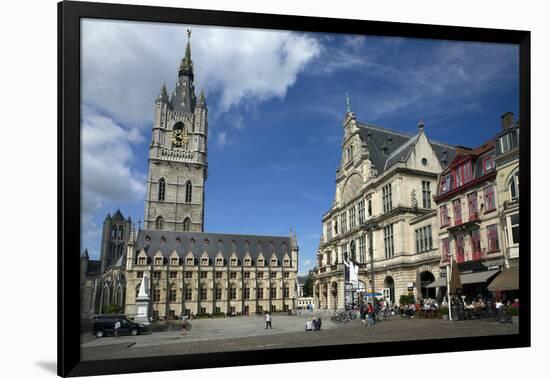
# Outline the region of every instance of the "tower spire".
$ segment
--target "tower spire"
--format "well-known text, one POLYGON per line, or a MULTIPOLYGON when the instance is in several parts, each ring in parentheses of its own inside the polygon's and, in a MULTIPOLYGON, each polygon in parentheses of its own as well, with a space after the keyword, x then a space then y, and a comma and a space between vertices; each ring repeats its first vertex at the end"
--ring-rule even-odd
POLYGON ((352 111, 351 102, 350 97, 348 92, 346 92, 346 111, 347 113, 351 113, 352 111))
POLYGON ((168 103, 169 101, 169 99, 166 87, 166 83, 164 82, 162 86, 159 94, 156 101, 158 103, 168 103))
POLYGON ((193 64, 191 58, 191 45, 190 47, 191 30, 187 28, 187 35, 188 39, 185 54, 180 64, 179 76, 185 75, 188 76, 193 77, 193 64))

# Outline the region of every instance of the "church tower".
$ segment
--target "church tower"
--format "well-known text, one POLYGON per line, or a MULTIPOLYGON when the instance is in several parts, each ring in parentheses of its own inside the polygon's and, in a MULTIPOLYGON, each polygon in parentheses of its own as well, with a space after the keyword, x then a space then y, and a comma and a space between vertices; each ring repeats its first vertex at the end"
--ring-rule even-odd
POLYGON ((155 116, 149 153, 149 170, 148 174, 144 224, 145 229, 161 229, 173 231, 188 231, 203 232, 204 224, 204 187, 207 176, 207 108, 204 94, 201 90, 199 98, 195 96, 193 63, 191 59, 190 30, 187 31, 188 39, 185 54, 180 64, 176 86, 170 97, 164 82, 155 103, 155 116))

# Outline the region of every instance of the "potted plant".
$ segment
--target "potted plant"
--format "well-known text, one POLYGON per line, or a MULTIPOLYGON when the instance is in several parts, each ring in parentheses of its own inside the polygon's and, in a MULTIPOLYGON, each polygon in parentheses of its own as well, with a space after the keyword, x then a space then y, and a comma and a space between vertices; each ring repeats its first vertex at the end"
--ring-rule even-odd
POLYGON ((447 306, 443 306, 442 304, 439 309, 439 314, 441 315, 441 319, 445 321, 448 321, 449 319, 449 310, 447 306))
POLYGON ((508 314, 511 318, 514 328, 517 328, 519 324, 519 307, 515 307, 511 306, 508 309, 508 314))

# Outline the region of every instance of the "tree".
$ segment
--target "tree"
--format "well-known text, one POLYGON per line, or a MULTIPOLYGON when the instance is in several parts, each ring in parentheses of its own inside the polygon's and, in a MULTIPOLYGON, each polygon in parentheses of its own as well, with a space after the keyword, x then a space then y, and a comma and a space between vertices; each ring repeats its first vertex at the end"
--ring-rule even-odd
POLYGON ((312 297, 313 295, 313 276, 312 271, 309 271, 309 273, 306 278, 306 280, 304 283, 303 291, 303 295, 306 297, 312 297))

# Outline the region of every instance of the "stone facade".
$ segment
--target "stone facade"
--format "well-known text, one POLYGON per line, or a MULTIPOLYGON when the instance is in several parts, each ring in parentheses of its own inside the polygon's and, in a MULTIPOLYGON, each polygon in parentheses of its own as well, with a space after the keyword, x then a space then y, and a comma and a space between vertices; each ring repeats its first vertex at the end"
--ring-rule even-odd
POLYGON ((204 228, 204 187, 207 176, 207 139, 208 129, 206 101, 202 92, 197 102, 194 90, 194 75, 190 52, 190 43, 188 42, 186 53, 180 66, 179 76, 170 100, 164 83, 155 104, 155 113, 151 144, 149 148, 149 169, 145 207, 144 229, 162 229, 176 231, 195 231, 202 232, 204 228))
POLYGON ((129 244, 126 262, 126 276, 128 284, 125 313, 133 317, 137 310, 135 301, 143 275, 150 282, 151 318, 172 318, 184 314, 219 313, 248 315, 264 311, 285 311, 295 308, 297 293, 296 281, 298 262, 298 249, 295 233, 288 237, 277 237, 246 235, 235 235, 147 230, 140 230, 136 242, 129 244))
POLYGON ((136 298, 143 276, 149 284, 150 318, 173 318, 184 314, 219 313, 247 315, 263 311, 284 311, 295 308, 298 249, 295 233, 285 237, 204 233, 204 198, 207 173, 207 137, 208 129, 206 101, 203 92, 196 100, 194 92, 194 75, 189 42, 180 66, 178 81, 170 99, 164 84, 155 104, 155 118, 149 155, 149 172, 145 205, 145 226, 128 245, 126 259, 126 275, 127 283, 125 313, 131 316, 137 315, 136 298))
POLYGON ((149 170, 145 203, 144 228, 135 233, 129 219, 125 221, 119 210, 113 217, 107 216, 103 234, 101 261, 90 261, 86 252, 81 259, 81 306, 83 318, 100 313, 105 305, 118 304, 130 318, 137 315, 136 297, 144 276, 148 287, 150 318, 174 318, 183 314, 218 313, 251 314, 264 311, 284 311, 295 308, 297 295, 298 247, 295 231, 288 237, 204 233, 204 211, 205 183, 207 176, 207 137, 208 129, 206 100, 202 92, 197 100, 194 90, 194 70, 191 58, 191 47, 188 41, 185 55, 180 64, 176 86, 170 97, 164 84, 155 103, 155 116, 149 153, 149 170), (109 254, 109 245, 115 245, 115 254, 109 254))
MULTIPOLYGON (((317 256, 317 266, 314 272, 314 300, 316 309, 339 309, 358 299, 348 296, 357 289, 371 290, 370 272, 371 266, 370 248, 372 247, 375 291, 383 292, 387 299, 392 302, 398 301, 399 296, 411 292, 417 296, 422 296, 421 286, 435 280, 439 275, 440 256, 438 246, 436 209, 431 197, 437 187, 437 175, 455 155, 455 146, 429 140, 425 133, 424 125, 420 123, 417 135, 410 135, 358 122, 354 113, 348 110, 343 124, 344 130, 341 165, 336 174, 336 193, 331 209, 322 217, 323 233, 317 256), (346 283, 344 261, 353 261, 359 268, 359 287, 351 289, 346 283)), ((435 292, 425 293, 434 296, 435 292)))
POLYGON ((498 195, 498 207, 500 218, 500 223, 502 230, 502 246, 507 268, 519 266, 519 123, 514 121, 512 113, 507 113, 502 116, 502 131, 495 137, 495 143, 496 186, 498 195))
POLYGON ((103 272, 113 265, 125 254, 126 246, 130 233, 132 221, 130 217, 126 219, 118 209, 113 216, 107 214, 103 224, 100 256, 101 266, 101 271, 103 272))

